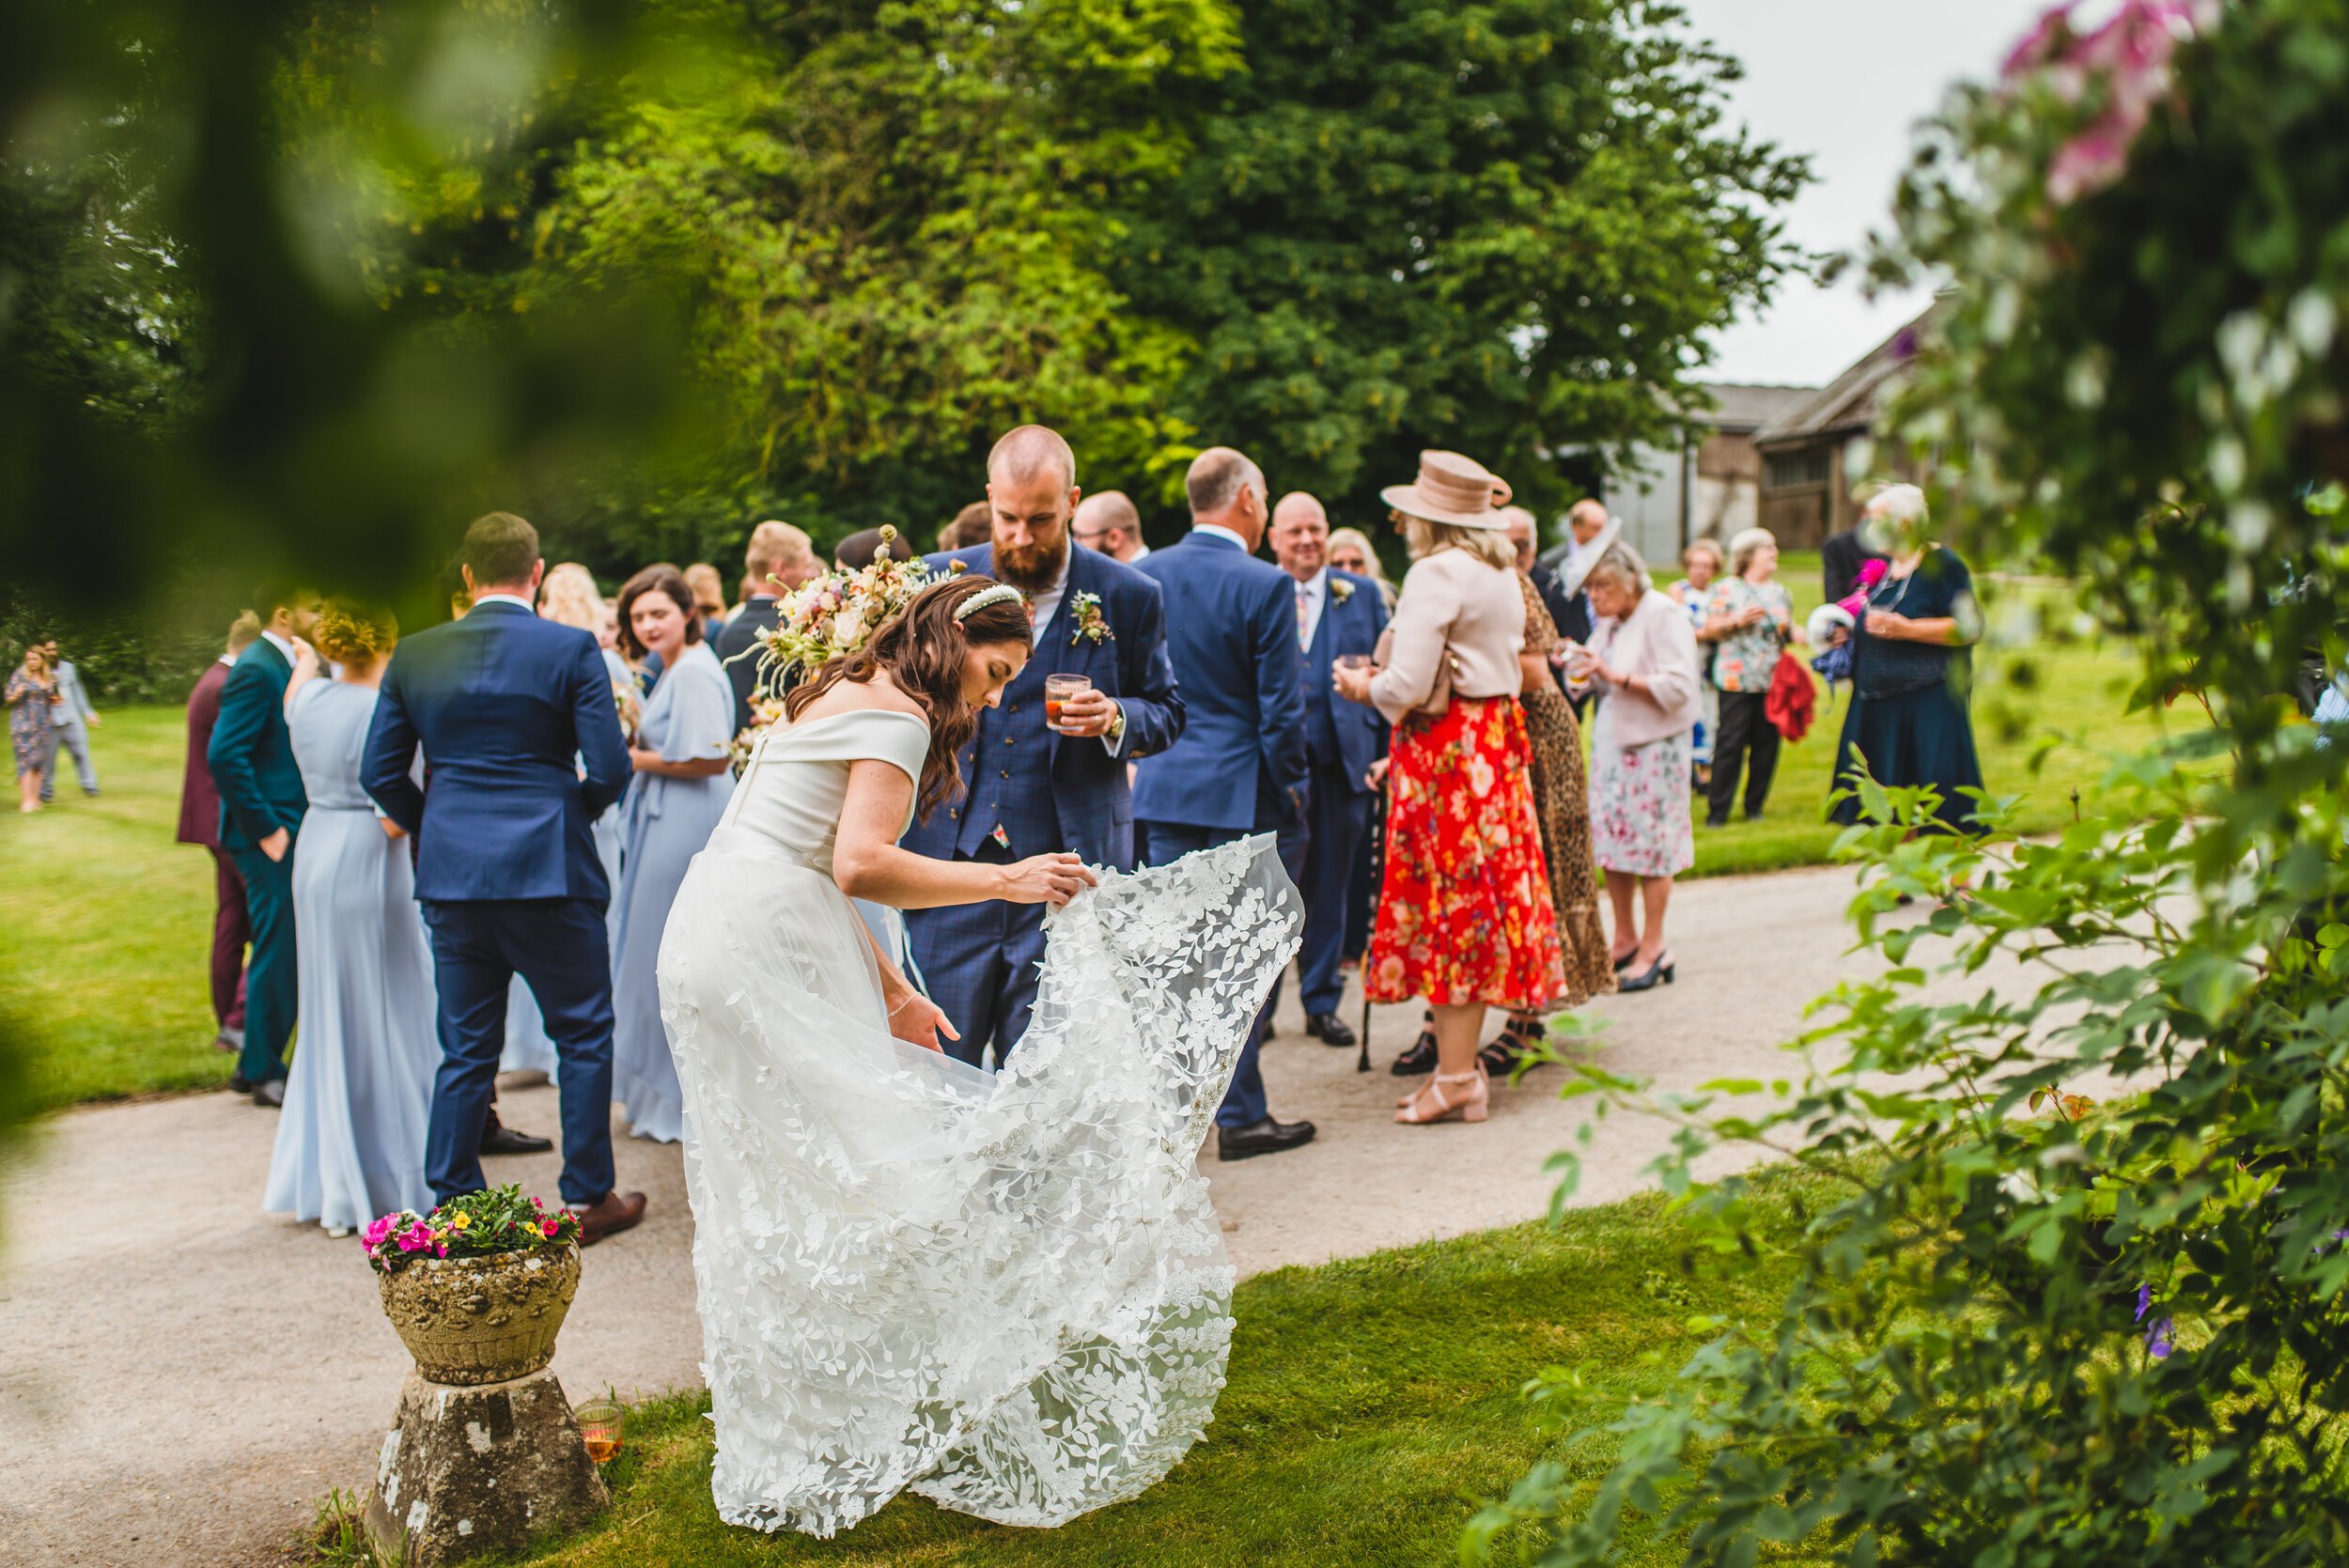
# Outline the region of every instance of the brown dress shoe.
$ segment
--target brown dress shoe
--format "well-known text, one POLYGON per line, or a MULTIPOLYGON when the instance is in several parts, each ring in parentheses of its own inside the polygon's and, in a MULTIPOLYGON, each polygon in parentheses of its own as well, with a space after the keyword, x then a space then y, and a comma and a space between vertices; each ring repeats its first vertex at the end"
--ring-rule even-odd
POLYGON ((621 1192, 616 1189, 608 1193, 595 1204, 585 1207, 570 1205, 570 1211, 580 1221, 582 1228, 581 1246, 591 1246, 607 1236, 632 1227, 641 1220, 646 1205, 646 1197, 642 1191, 621 1192))

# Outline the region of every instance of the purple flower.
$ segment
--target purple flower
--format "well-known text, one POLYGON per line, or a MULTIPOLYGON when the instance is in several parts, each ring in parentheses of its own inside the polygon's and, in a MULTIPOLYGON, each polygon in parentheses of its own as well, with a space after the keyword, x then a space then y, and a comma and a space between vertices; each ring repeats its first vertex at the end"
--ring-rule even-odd
MULTIPOLYGON (((2153 1321, 2144 1328, 2143 1339, 2148 1354, 2155 1359, 2166 1359, 2175 1349, 2172 1319, 2166 1316, 2153 1321)), ((2144 1324, 2152 1308, 2150 1284, 2140 1284, 2135 1320, 2144 1324)))

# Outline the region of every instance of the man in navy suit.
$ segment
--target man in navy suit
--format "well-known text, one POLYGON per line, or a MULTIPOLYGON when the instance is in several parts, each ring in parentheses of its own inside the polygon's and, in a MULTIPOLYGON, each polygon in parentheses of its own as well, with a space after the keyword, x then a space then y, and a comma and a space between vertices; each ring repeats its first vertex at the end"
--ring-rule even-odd
MULTIPOLYGON (((1190 718, 1182 738, 1139 770, 1135 807, 1152 865, 1259 831, 1279 831, 1292 877, 1299 877, 1310 787, 1296 596, 1289 576, 1252 554, 1264 536, 1268 501, 1262 470, 1237 450, 1214 446, 1195 458, 1186 480, 1193 529, 1181 542, 1152 553, 1138 568, 1159 582, 1165 595, 1170 651, 1190 718)), ((1311 1122, 1283 1123, 1271 1117, 1257 1061, 1270 1001, 1253 1022, 1218 1119, 1219 1157, 1229 1161, 1301 1146, 1315 1133, 1311 1122)))
POLYGON ((244 884, 252 950, 245 980, 245 1030, 233 1086, 249 1090, 257 1106, 282 1107, 287 1073, 284 1054, 298 1020, 298 962, 292 891, 293 848, 308 803, 283 710, 297 644, 314 633, 318 613, 314 596, 283 590, 262 593, 263 632, 239 657, 221 691, 220 708, 207 746, 207 763, 219 800, 219 841, 244 884))
POLYGON ((533 609, 544 568, 535 527, 512 514, 489 513, 468 528, 461 567, 472 607, 463 618, 404 639, 385 674, 363 758, 363 784, 381 809, 416 840, 416 890, 434 951, 442 1051, 428 1129, 427 1177, 441 1201, 484 1188, 479 1151, 504 1038, 509 983, 519 971, 537 999, 557 1049, 565 1165, 559 1189, 590 1244, 639 1221, 645 1195, 616 1192, 610 1128, 614 1012, 604 913, 612 892, 592 841, 591 823, 621 796, 631 773, 602 660, 593 634, 539 619, 533 609), (410 775, 419 744, 431 777, 428 794, 410 775))
MULTIPOLYGON (((1074 851, 1088 862, 1130 871, 1135 863, 1133 808, 1127 772, 1128 761, 1174 745, 1186 722, 1168 660, 1160 593, 1153 581, 1095 551, 1071 549, 1069 522, 1080 499, 1073 454, 1063 437, 1043 427, 1026 425, 1003 436, 988 457, 987 489, 992 521, 992 542, 927 559, 933 571, 950 571, 954 563, 1018 587, 1029 598, 1034 625, 1034 655, 995 708, 981 709, 977 733, 959 756, 965 793, 908 831, 905 847, 932 858, 1004 863, 1042 853, 1074 851), (1053 674, 1083 675, 1093 690, 1066 700, 1057 730, 1046 724, 1045 682, 1053 674)), ((999 1064, 1025 1032, 1034 1001, 1046 905, 982 904, 906 912, 912 954, 933 998, 962 1035, 945 1048, 976 1066, 991 1040, 999 1064)))
POLYGON ((1339 965, 1347 922, 1346 897, 1374 798, 1369 770, 1388 748, 1388 728, 1375 708, 1337 697, 1330 675, 1335 660, 1351 655, 1371 658, 1389 617, 1383 598, 1370 580, 1328 567, 1329 520, 1317 498, 1294 491, 1274 506, 1268 541, 1276 560, 1294 584, 1298 636, 1303 659, 1302 691, 1310 777, 1309 835, 1300 884, 1305 893, 1306 916, 1299 963, 1300 995, 1308 1033, 1333 1047, 1354 1048, 1359 1040, 1337 1014, 1344 989, 1339 965))

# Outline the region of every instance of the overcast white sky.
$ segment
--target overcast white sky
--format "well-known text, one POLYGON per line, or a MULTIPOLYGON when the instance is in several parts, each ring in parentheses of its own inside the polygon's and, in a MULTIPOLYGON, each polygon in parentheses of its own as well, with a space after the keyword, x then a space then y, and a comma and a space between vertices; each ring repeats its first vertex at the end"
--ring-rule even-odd
MULTIPOLYGON (((1912 142, 1911 128, 1937 105, 1948 85, 1961 78, 1986 78, 2050 0, 1684 0, 1691 30, 1743 61, 1748 75, 1734 88, 1734 111, 1758 134, 1812 157, 1815 180, 1786 214, 1789 238, 1812 251, 1850 249, 1889 213, 1890 199, 1912 142)), ((1922 298, 1863 299, 1854 282, 1826 290, 1799 281, 1784 288, 1761 319, 1744 320, 1722 335, 1706 380, 1821 385, 1892 332, 1923 303, 1922 298)))

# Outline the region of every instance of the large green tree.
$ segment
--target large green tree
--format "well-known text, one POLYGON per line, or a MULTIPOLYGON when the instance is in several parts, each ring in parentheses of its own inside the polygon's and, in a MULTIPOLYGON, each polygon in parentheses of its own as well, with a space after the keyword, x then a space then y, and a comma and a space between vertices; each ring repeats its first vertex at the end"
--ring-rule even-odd
POLYGON ((1311 488, 1360 518, 1377 517, 1376 486, 1407 477, 1420 445, 1455 447, 1488 462, 1537 505, 1571 499, 1550 452, 1609 453, 1667 434, 1701 372, 1706 336, 1767 292, 1797 260, 1772 213, 1808 179, 1805 164, 1724 123, 1724 86, 1739 73, 1735 62, 1688 37, 1678 8, 1616 0, 1254 0, 1243 9, 1246 72, 1214 80, 1194 92, 1198 149, 1171 186, 1134 214, 1136 299, 1202 346, 1181 379, 1174 410, 1202 431, 1247 445, 1280 488, 1311 488))

